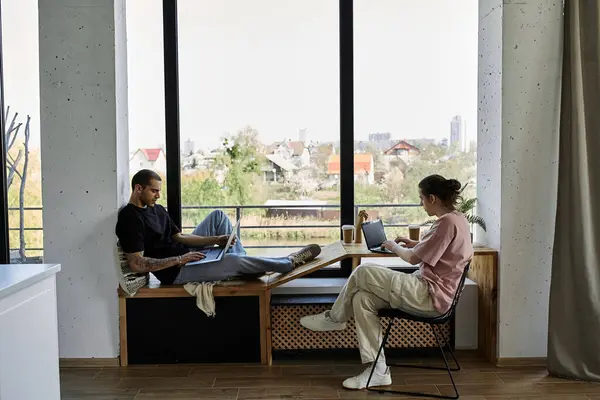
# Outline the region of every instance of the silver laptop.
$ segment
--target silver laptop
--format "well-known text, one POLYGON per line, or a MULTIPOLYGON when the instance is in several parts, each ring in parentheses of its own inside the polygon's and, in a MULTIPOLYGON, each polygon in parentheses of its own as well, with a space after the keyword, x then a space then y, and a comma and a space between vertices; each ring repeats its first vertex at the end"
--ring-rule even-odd
POLYGON ((221 260, 231 247, 233 240, 236 236, 241 219, 241 217, 234 226, 226 244, 224 248, 217 247, 206 249, 199 251, 206 255, 202 260, 191 262, 184 265, 186 266, 191 266, 210 263, 216 262, 221 260))

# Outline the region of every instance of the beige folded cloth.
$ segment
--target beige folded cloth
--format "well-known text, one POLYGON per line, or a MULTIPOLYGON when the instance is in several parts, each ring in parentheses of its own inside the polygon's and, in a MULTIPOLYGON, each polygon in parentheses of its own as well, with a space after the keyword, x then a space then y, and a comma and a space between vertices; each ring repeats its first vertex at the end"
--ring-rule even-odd
POLYGON ((191 295, 196 297, 196 304, 198 308, 204 312, 207 316, 212 317, 216 316, 215 303, 213 293, 213 287, 217 282, 191 282, 184 285, 184 289, 191 295))

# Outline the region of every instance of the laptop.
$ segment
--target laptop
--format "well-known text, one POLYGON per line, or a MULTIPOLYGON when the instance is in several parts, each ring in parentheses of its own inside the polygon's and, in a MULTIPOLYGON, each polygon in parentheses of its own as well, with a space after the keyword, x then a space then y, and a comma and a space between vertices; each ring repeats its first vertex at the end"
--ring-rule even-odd
POLYGON ((367 247, 371 252, 389 254, 394 254, 393 252, 387 249, 381 247, 382 243, 387 240, 383 224, 380 218, 376 220, 370 221, 362 223, 362 229, 365 241, 367 247))
POLYGON ((216 262, 221 260, 231 247, 233 240, 236 236, 241 219, 241 217, 234 226, 226 244, 223 248, 217 247, 206 249, 199 250, 206 256, 202 260, 191 262, 184 265, 191 266, 210 263, 216 262))

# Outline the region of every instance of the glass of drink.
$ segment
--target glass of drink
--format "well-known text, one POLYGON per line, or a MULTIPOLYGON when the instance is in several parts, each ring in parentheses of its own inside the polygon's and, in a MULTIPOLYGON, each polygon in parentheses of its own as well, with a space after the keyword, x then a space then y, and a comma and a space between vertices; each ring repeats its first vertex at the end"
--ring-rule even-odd
POLYGON ((418 241, 420 236, 420 226, 418 225, 410 225, 408 226, 409 234, 409 239, 413 240, 418 241))
POLYGON ((346 244, 351 244, 353 240, 354 229, 355 229, 353 225, 343 225, 342 228, 343 238, 343 242, 346 244))

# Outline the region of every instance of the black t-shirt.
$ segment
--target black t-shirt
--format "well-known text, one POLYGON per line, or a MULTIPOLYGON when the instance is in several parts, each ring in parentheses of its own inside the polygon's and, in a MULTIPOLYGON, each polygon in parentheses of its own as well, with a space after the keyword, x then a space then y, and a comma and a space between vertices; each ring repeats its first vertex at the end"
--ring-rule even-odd
MULTIPOLYGON (((120 210, 116 227, 116 233, 122 249, 126 253, 134 253, 143 251, 145 257, 155 258, 159 259, 182 255, 189 252, 188 248, 172 239, 172 236, 180 232, 164 208, 158 204, 153 207, 140 208, 132 204, 128 204, 120 210)), ((172 284, 179 271, 179 267, 175 266, 152 273, 164 284, 172 284)))

